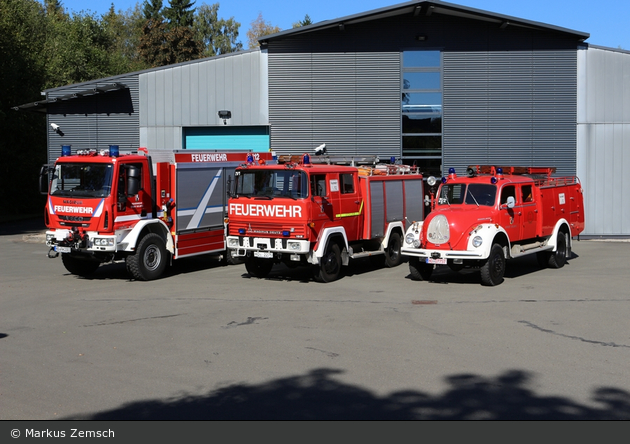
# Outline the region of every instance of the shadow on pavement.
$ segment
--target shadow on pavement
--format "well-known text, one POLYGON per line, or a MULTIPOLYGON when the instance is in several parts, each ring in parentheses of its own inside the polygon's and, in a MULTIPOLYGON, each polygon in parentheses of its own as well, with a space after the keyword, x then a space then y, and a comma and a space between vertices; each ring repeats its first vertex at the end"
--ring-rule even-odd
POLYGON ((345 372, 336 369, 320 368, 303 375, 278 379, 259 385, 235 384, 203 395, 139 401, 124 405, 117 409, 61 419, 104 420, 626 420, 630 419, 630 393, 616 388, 598 388, 592 398, 601 408, 583 405, 563 397, 538 395, 528 386, 532 376, 521 370, 509 370, 495 377, 487 377, 470 374, 451 375, 444 379, 450 387, 442 393, 435 395, 414 390, 404 390, 380 397, 366 389, 336 381, 333 377, 345 372))

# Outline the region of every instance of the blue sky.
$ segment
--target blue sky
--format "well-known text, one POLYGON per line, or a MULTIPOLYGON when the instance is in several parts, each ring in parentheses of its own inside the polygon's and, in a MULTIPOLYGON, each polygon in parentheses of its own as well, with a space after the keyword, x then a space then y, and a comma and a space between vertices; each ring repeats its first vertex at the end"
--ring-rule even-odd
MULTIPOLYGON (((592 36, 586 41, 590 44, 630 50, 630 28, 627 23, 630 18, 630 2, 626 0, 599 0, 595 3, 591 0, 529 0, 525 1, 487 0, 457 0, 450 3, 548 24, 588 33, 592 36)), ((407 2, 399 0, 319 0, 315 2, 308 2, 292 0, 216 0, 196 0, 196 5, 219 3, 219 16, 226 19, 232 17, 240 23, 240 40, 246 48, 246 32, 260 12, 266 21, 283 29, 290 29, 293 23, 302 20, 307 13, 313 22, 328 20, 407 2)), ((113 3, 116 10, 126 11, 142 0, 61 0, 62 5, 70 12, 90 11, 99 14, 105 14, 113 3)), ((168 5, 168 0, 163 0, 164 5, 168 5)))

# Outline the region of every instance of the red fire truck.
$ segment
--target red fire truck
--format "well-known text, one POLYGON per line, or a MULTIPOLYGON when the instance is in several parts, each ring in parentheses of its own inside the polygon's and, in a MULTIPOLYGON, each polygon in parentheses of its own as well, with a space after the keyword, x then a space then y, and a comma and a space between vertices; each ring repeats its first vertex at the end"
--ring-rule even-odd
POLYGON ((400 250, 403 236, 409 220, 421 220, 423 216, 423 176, 402 165, 377 165, 375 160, 311 156, 302 156, 280 156, 276 165, 249 164, 235 170, 235 183, 228 203, 229 233, 226 243, 233 257, 243 258, 249 275, 261 278, 267 276, 274 264, 282 262, 288 266, 312 266, 315 281, 330 282, 340 278, 342 266, 348 265, 350 259, 380 255, 389 267, 401 264, 400 250))
POLYGON ((226 184, 237 166, 246 162, 247 158, 273 161, 272 153, 258 153, 172 150, 168 151, 156 150, 149 155, 148 150, 141 148, 134 154, 121 154, 117 146, 111 146, 109 150, 80 150, 72 155, 71 146, 66 146, 53 166, 45 166, 40 177, 40 190, 48 196, 45 209, 46 245, 50 247, 49 258, 60 256, 65 267, 72 274, 83 276, 90 275, 103 263, 124 260, 131 275, 137 280, 152 280, 161 276, 170 260, 210 253, 222 254, 226 257, 225 239, 226 231, 225 223, 227 199, 226 184))
MULTIPOLYGON (((541 266, 561 268, 571 253, 571 240, 584 230, 584 209, 582 188, 577 177, 553 177, 556 168, 475 166, 469 166, 466 176, 458 177, 454 169, 450 168, 448 176, 443 178, 436 195, 432 197, 432 210, 424 221, 413 222, 406 233, 402 254, 410 257, 409 266, 412 279, 428 280, 436 266, 445 265, 456 271, 466 267, 480 267, 482 285, 494 286, 504 282, 505 260, 535 253, 541 266)), ((435 183, 435 178, 429 178, 428 183, 435 183)))

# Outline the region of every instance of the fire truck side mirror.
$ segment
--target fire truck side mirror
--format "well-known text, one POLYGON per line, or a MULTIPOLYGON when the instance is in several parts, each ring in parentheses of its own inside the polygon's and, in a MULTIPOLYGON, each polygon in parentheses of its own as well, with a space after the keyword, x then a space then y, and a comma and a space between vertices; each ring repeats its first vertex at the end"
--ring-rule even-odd
POLYGON ((507 201, 505 205, 502 206, 502 207, 510 209, 515 207, 515 200, 514 196, 509 196, 508 198, 507 196, 507 201))
POLYGON ((40 194, 47 195, 50 181, 50 173, 53 169, 51 164, 43 164, 40 170, 39 179, 39 188, 40 194))
POLYGON ((140 168, 133 166, 129 166, 127 173, 127 191, 128 195, 137 195, 141 187, 140 178, 140 168))

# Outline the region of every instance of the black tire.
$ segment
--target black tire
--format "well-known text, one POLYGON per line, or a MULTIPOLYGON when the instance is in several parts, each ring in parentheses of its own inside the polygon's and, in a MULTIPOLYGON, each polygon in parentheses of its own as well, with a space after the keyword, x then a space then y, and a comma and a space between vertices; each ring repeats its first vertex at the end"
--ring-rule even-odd
POLYGON ((167 253, 164 241, 162 237, 155 233, 149 233, 142 238, 137 247, 135 254, 127 256, 126 261, 127 269, 135 280, 147 281, 159 278, 163 273, 167 264, 167 253))
POLYGON ((94 273, 100 265, 100 261, 93 260, 86 258, 65 253, 62 253, 61 256, 62 262, 67 271, 74 275, 82 276, 83 277, 88 276, 94 273))
POLYGON ((273 267, 273 261, 268 259, 262 259, 248 256, 245 260, 245 266, 247 271, 250 276, 258 278, 265 278, 270 272, 273 267))
POLYGON ((340 278, 342 265, 341 258, 341 253, 339 245, 334 242, 330 242, 327 247, 324 255, 321 259, 319 266, 315 266, 314 271, 314 279, 319 282, 327 283, 335 281, 340 278))
POLYGON ((242 264, 243 262, 242 258, 240 257, 233 256, 232 250, 227 249, 223 253, 221 257, 221 263, 223 266, 234 265, 242 264))
POLYGON ((494 244, 491 249, 490 254, 486 262, 482 266, 480 270, 481 272, 481 283, 485 286, 495 286, 500 284, 504 281, 505 265, 505 255, 503 247, 499 244, 494 244))
POLYGON ((434 267, 434 266, 423 261, 416 257, 412 257, 409 261, 409 268, 412 280, 419 281, 428 281, 431 277, 434 267))
POLYGON ((448 266, 451 270, 455 272, 459 272, 465 268, 464 264, 460 264, 458 263, 456 264, 451 261, 448 264, 448 266))
POLYGON ((388 242, 387 247, 385 251, 385 262, 388 267, 395 267, 401 264, 402 260, 401 248, 402 246, 402 240, 400 234, 397 232, 393 232, 390 236, 388 242))
POLYGON ((565 264, 567 259, 568 253, 568 244, 567 239, 568 235, 564 231, 560 231, 558 234, 556 246, 556 251, 550 253, 548 260, 548 266, 552 268, 562 268, 565 264))

